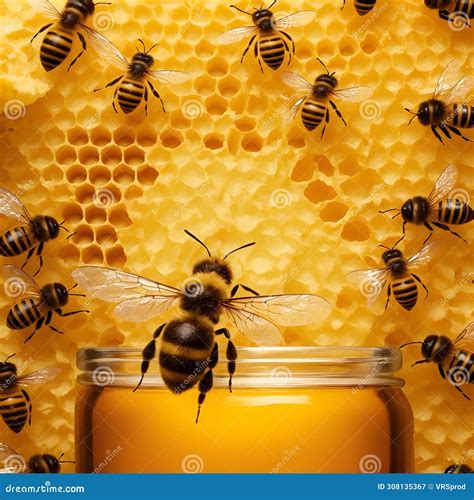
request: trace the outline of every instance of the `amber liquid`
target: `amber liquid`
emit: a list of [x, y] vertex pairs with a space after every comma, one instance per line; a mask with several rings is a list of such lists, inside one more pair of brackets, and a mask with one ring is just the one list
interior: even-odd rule
[[103, 389], [81, 387], [76, 407], [76, 472], [160, 473], [202, 472], [207, 473], [319, 473], [413, 472], [413, 416], [409, 405], [401, 389], [359, 388], [281, 388], [237, 389], [230, 395], [224, 388], [212, 389], [203, 405], [199, 423], [195, 425], [197, 393], [194, 389], [178, 396], [163, 389], [142, 389], [133, 394], [130, 388], [107, 387]]

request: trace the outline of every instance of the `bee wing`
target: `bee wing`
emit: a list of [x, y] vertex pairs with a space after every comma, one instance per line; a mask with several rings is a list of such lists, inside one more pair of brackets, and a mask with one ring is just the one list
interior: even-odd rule
[[55, 6], [48, 0], [28, 0], [29, 6], [33, 9], [44, 14], [49, 17], [56, 18], [61, 17], [61, 14]]
[[370, 269], [357, 270], [348, 274], [347, 277], [350, 282], [358, 286], [362, 294], [367, 297], [369, 307], [373, 305], [379, 296], [385, 285], [389, 276], [389, 268], [372, 268]]
[[469, 323], [453, 342], [453, 345], [457, 348], [461, 347], [474, 353], [474, 322]]
[[302, 11], [289, 15], [279, 19], [275, 22], [275, 26], [279, 29], [285, 29], [289, 27], [298, 27], [306, 25], [313, 21], [316, 16], [316, 13], [312, 11]]
[[465, 76], [460, 79], [453, 87], [447, 90], [442, 99], [446, 105], [450, 105], [459, 102], [463, 102], [469, 94], [471, 90], [474, 86], [474, 77], [470, 76]]
[[287, 85], [291, 87], [299, 94], [301, 93], [307, 95], [311, 94], [313, 87], [309, 82], [302, 77], [295, 73], [291, 72], [282, 72], [281, 77], [282, 81]]
[[86, 25], [81, 23], [81, 27], [90, 37], [94, 49], [103, 61], [125, 72], [129, 69], [129, 62], [117, 47], [107, 38], [92, 28]]
[[459, 61], [452, 60], [446, 67], [440, 76], [434, 91], [433, 97], [442, 100], [447, 104], [452, 103], [457, 100], [463, 100], [467, 92], [472, 88], [473, 82], [473, 77], [464, 77], [460, 78], [461, 72]]
[[216, 43], [220, 45], [225, 45], [240, 41], [243, 39], [255, 34], [258, 32], [258, 28], [255, 26], [245, 26], [247, 27], [242, 27], [229, 30], [223, 33], [217, 38]]
[[118, 316], [129, 321], [139, 322], [159, 315], [169, 309], [182, 294], [181, 290], [133, 274], [97, 266], [84, 266], [73, 271], [72, 276], [79, 285], [88, 292], [91, 297], [109, 302], [118, 303], [114, 311]]
[[165, 70], [159, 70], [155, 71], [150, 71], [149, 74], [151, 77], [162, 83], [167, 84], [178, 84], [186, 82], [190, 79], [190, 75], [186, 72]]
[[25, 222], [31, 222], [31, 217], [26, 208], [19, 199], [18, 197], [6, 189], [1, 187], [0, 188], [0, 213], [15, 220]]
[[419, 252], [418, 252], [408, 259], [407, 266], [411, 268], [416, 268], [421, 267], [427, 264], [431, 261], [437, 250], [439, 246], [437, 241], [432, 241], [421, 248]]
[[38, 298], [42, 297], [41, 290], [35, 280], [19, 268], [13, 265], [5, 265], [2, 267], [3, 283], [4, 290], [7, 295], [17, 298], [33, 297]]
[[16, 381], [17, 384], [26, 385], [37, 385], [44, 384], [56, 378], [61, 371], [61, 369], [57, 367], [47, 367], [49, 368], [44, 368], [31, 373], [25, 376], [19, 377]]
[[26, 471], [26, 460], [8, 445], [4, 443], [0, 443], [0, 464], [4, 464], [6, 466], [0, 470], [0, 474], [9, 473], [21, 473]]
[[359, 102], [363, 101], [367, 99], [372, 95], [373, 91], [372, 87], [361, 86], [356, 87], [352, 87], [343, 89], [337, 89], [331, 92], [331, 95], [340, 100], [344, 101]]
[[284, 114], [283, 122], [286, 126], [288, 124], [294, 119], [302, 105], [306, 99], [306, 97], [302, 97], [296, 101]]
[[435, 185], [428, 198], [428, 202], [430, 205], [434, 205], [440, 200], [446, 196], [453, 188], [457, 180], [458, 174], [458, 170], [453, 164], [449, 164], [443, 171], [440, 175], [435, 184]]

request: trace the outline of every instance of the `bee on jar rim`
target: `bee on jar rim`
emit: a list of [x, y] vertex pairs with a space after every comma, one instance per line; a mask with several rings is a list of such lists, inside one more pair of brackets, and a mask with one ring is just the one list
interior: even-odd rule
[[431, 9], [437, 9], [439, 17], [444, 20], [452, 23], [461, 22], [466, 26], [470, 26], [469, 20], [474, 18], [474, 0], [424, 0], [425, 6]]
[[91, 37], [92, 42], [98, 35], [97, 31], [85, 24], [88, 17], [92, 16], [97, 5], [110, 5], [110, 3], [103, 2], [95, 3], [91, 0], [67, 0], [64, 10], [61, 12], [48, 0], [28, 0], [29, 5], [34, 9], [55, 20], [56, 22], [50, 23], [42, 27], [31, 40], [32, 43], [36, 37], [47, 30], [46, 34], [41, 45], [40, 54], [40, 60], [43, 67], [48, 72], [56, 68], [63, 63], [71, 51], [75, 34], [78, 37], [82, 47], [81, 51], [69, 65], [68, 70], [75, 64], [87, 49], [86, 37], [78, 30], [82, 30]]
[[[282, 336], [276, 324], [283, 326], [294, 326], [306, 324], [311, 321], [320, 321], [329, 315], [332, 306], [324, 299], [312, 294], [295, 294], [262, 296], [247, 286], [240, 284], [232, 285], [233, 273], [226, 260], [231, 254], [254, 245], [254, 242], [243, 245], [228, 253], [222, 258], [213, 257], [207, 246], [186, 229], [187, 234], [205, 248], [209, 257], [194, 264], [191, 277], [185, 281], [181, 289], [176, 288], [132, 274], [101, 267], [87, 266], [76, 269], [72, 274], [77, 283], [90, 295], [109, 302], [117, 303], [114, 312], [118, 317], [129, 321], [142, 322], [160, 315], [173, 306], [177, 306], [181, 312], [176, 318], [159, 326], [155, 331], [151, 342], [144, 348], [140, 379], [134, 391], [140, 386], [149, 367], [156, 354], [156, 341], [160, 337], [159, 362], [162, 379], [167, 387], [175, 394], [180, 394], [197, 384], [199, 391], [196, 424], [199, 417], [201, 406], [213, 385], [213, 370], [218, 362], [218, 347], [216, 336], [223, 335], [227, 340], [226, 354], [229, 377], [229, 390], [232, 391], [232, 377], [236, 368], [237, 351], [228, 328], [214, 329], [223, 315], [253, 343], [270, 345], [282, 343]], [[235, 297], [239, 287], [248, 292], [251, 296]]]
[[294, 119], [300, 109], [302, 122], [305, 127], [308, 131], [314, 130], [324, 119], [325, 123], [320, 137], [323, 138], [330, 115], [328, 102], [346, 127], [347, 124], [332, 98], [346, 101], [359, 102], [368, 98], [372, 93], [372, 88], [360, 86], [341, 89], [337, 89], [338, 81], [335, 77], [335, 72], [330, 73], [323, 61], [317, 58], [326, 71], [326, 74], [317, 75], [313, 85], [300, 76], [291, 72], [284, 72], [281, 77], [283, 82], [295, 90], [297, 96], [302, 95], [291, 107], [286, 114], [284, 120], [287, 123]]
[[448, 380], [466, 399], [471, 400], [460, 387], [465, 384], [472, 384], [474, 381], [474, 322], [468, 325], [457, 337], [454, 341], [443, 335], [428, 335], [423, 342], [419, 341], [404, 343], [400, 348], [414, 344], [421, 344], [421, 353], [424, 359], [415, 362], [412, 366], [424, 363], [428, 363], [432, 362], [437, 364], [440, 375], [444, 379], [448, 378]]
[[460, 235], [449, 228], [449, 225], [455, 225], [466, 224], [474, 219], [474, 209], [470, 208], [466, 193], [465, 199], [459, 196], [445, 199], [453, 189], [458, 177], [458, 169], [451, 164], [446, 167], [437, 180], [433, 189], [428, 197], [416, 196], [404, 202], [400, 210], [394, 208], [382, 211], [379, 213], [386, 213], [392, 211], [398, 212], [392, 218], [401, 215], [403, 220], [403, 235], [398, 241], [395, 246], [405, 237], [405, 227], [407, 223], [412, 223], [416, 225], [423, 225], [431, 232], [424, 243], [432, 236], [434, 230], [433, 226], [449, 232], [459, 238], [466, 242]]
[[[0, 214], [17, 221], [22, 224], [6, 231], [0, 237], [0, 256], [7, 257], [12, 257], [20, 255], [25, 252], [28, 252], [23, 268], [36, 251], [36, 254], [39, 258], [39, 267], [33, 276], [36, 276], [43, 266], [42, 252], [44, 247], [44, 243], [57, 238], [61, 229], [69, 233], [69, 230], [63, 226], [65, 221], [59, 223], [53, 217], [41, 215], [31, 217], [28, 211], [16, 195], [4, 188], [0, 187]], [[71, 233], [67, 239], [73, 236], [76, 233]]]
[[24, 342], [28, 342], [43, 325], [47, 326], [56, 333], [62, 334], [64, 333], [50, 324], [54, 312], [63, 318], [81, 313], [88, 313], [91, 311], [85, 310], [80, 310], [64, 313], [61, 308], [67, 304], [70, 296], [75, 296], [86, 297], [82, 294], [72, 294], [70, 291], [78, 285], [75, 285], [68, 290], [62, 283], [50, 283], [40, 288], [34, 280], [20, 269], [12, 265], [3, 266], [4, 288], [7, 295], [20, 299], [10, 310], [7, 317], [7, 327], [13, 330], [22, 330], [27, 328], [34, 324], [34, 330], [27, 338]]
[[422, 285], [426, 293], [425, 300], [428, 295], [428, 290], [420, 278], [411, 271], [417, 268], [426, 265], [431, 261], [437, 246], [437, 242], [430, 242], [422, 247], [418, 252], [407, 260], [401, 251], [393, 247], [389, 248], [383, 245], [379, 245], [387, 250], [381, 256], [386, 267], [359, 270], [349, 273], [348, 278], [351, 282], [358, 285], [362, 294], [367, 297], [369, 306], [372, 306], [388, 282], [387, 296], [385, 308], [387, 308], [392, 292], [395, 300], [405, 309], [409, 311], [415, 306], [418, 298], [418, 289], [417, 282]]
[[116, 101], [125, 114], [129, 114], [139, 106], [144, 99], [145, 103], [145, 114], [148, 114], [148, 88], [161, 103], [163, 111], [166, 112], [162, 98], [152, 83], [151, 78], [163, 84], [171, 85], [183, 83], [189, 80], [190, 76], [186, 72], [166, 70], [151, 70], [155, 60], [149, 53], [157, 44], [146, 50], [144, 42], [140, 39], [143, 50], [137, 47], [137, 51], [129, 62], [122, 54], [109, 40], [101, 36], [100, 41], [95, 47], [102, 59], [122, 71], [122, 75], [109, 82], [104, 88], [94, 90], [94, 92], [117, 85], [113, 98], [113, 108], [117, 114]]
[[272, 4], [267, 8], [255, 9], [255, 12], [251, 13], [245, 11], [233, 5], [229, 6], [251, 17], [254, 24], [253, 26], [247, 26], [228, 30], [218, 37], [217, 43], [222, 45], [233, 44], [251, 36], [251, 38], [243, 54], [240, 62], [242, 63], [248, 51], [254, 44], [254, 56], [258, 61], [262, 74], [263, 68], [261, 60], [271, 69], [276, 70], [282, 65], [286, 54], [288, 54], [288, 64], [290, 64], [292, 56], [295, 54], [295, 45], [293, 40], [289, 34], [284, 31], [287, 27], [299, 27], [304, 26], [311, 22], [315, 17], [317, 13], [310, 11], [301, 11], [276, 20], [271, 8], [276, 4], [277, 0], [274, 0]]
[[465, 464], [452, 464], [446, 468], [444, 472], [449, 474], [470, 473], [474, 473], [474, 471], [469, 465]]
[[474, 84], [474, 78], [470, 76], [459, 77], [460, 71], [459, 64], [452, 60], [446, 67], [439, 79], [431, 98], [421, 103], [416, 113], [407, 108], [403, 108], [413, 115], [408, 124], [409, 126], [415, 117], [419, 119], [418, 120], [422, 125], [431, 127], [432, 132], [439, 141], [444, 145], [443, 139], [439, 133], [438, 128], [448, 139], [452, 138], [450, 132], [454, 133], [466, 141], [472, 142], [470, 138], [465, 137], [459, 129], [474, 127], [474, 107], [464, 102], [463, 103]]
[[0, 473], [60, 473], [61, 469], [61, 464], [66, 463], [76, 463], [72, 461], [61, 460], [64, 454], [57, 458], [53, 455], [49, 454], [34, 454], [28, 461], [5, 443], [0, 443], [0, 464], [4, 463], [4, 468], [0, 469]]
[[[363, 16], [367, 14], [374, 8], [376, 4], [376, 0], [353, 0], [354, 6], [357, 13], [361, 16]], [[343, 5], [341, 9], [342, 10], [343, 10], [345, 6], [346, 0], [343, 0]]]
[[18, 387], [23, 386], [44, 384], [54, 379], [60, 373], [60, 369], [56, 367], [52, 367], [41, 369], [24, 376], [19, 376], [17, 366], [8, 360], [16, 354], [11, 354], [4, 362], [0, 362], [0, 413], [5, 423], [13, 432], [18, 433], [22, 430], [27, 421], [31, 426], [32, 404], [30, 398], [25, 389]]

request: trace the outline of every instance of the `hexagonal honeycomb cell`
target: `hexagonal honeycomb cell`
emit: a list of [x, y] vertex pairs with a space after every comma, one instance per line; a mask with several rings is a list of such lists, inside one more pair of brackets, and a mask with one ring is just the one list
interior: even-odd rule
[[[46, 245], [44, 270], [37, 276], [40, 283], [59, 280], [71, 286], [70, 272], [79, 265], [92, 264], [123, 268], [178, 287], [204, 252], [182, 232], [187, 228], [204, 240], [217, 255], [251, 240], [258, 245], [231, 258], [236, 277], [262, 293], [310, 291], [327, 297], [335, 309], [326, 323], [305, 328], [286, 328], [287, 344], [396, 345], [437, 332], [454, 337], [472, 318], [473, 229], [466, 226], [459, 229], [470, 245], [438, 231], [443, 248], [430, 270], [419, 271], [431, 293], [409, 313], [392, 304], [384, 313], [382, 299], [370, 310], [358, 290], [350, 286], [345, 275], [355, 269], [380, 265], [381, 244], [394, 243], [401, 232], [401, 223], [377, 211], [395, 206], [415, 194], [428, 194], [441, 170], [451, 161], [459, 167], [459, 189], [467, 190], [474, 180], [472, 147], [457, 138], [443, 146], [417, 122], [407, 127], [408, 115], [402, 107], [413, 108], [433, 91], [437, 78], [450, 60], [457, 60], [469, 74], [470, 30], [454, 30], [416, 0], [383, 3], [370, 15], [360, 18], [350, 4], [341, 12], [337, 2], [279, 1], [274, 8], [276, 15], [314, 9], [317, 18], [308, 26], [290, 29], [297, 48], [290, 69], [310, 81], [322, 71], [316, 55], [338, 76], [341, 86], [366, 85], [375, 89], [370, 100], [361, 104], [342, 102], [338, 105], [348, 124], [346, 128], [333, 113], [323, 141], [318, 130], [308, 134], [297, 121], [285, 127], [282, 117], [288, 105], [288, 88], [279, 80], [279, 73], [266, 68], [263, 75], [251, 53], [239, 64], [246, 42], [220, 47], [214, 41], [224, 31], [249, 22], [222, 2], [197, 3], [190, 1], [143, 2], [127, 0], [99, 7], [91, 25], [112, 40], [130, 58], [140, 37], [148, 44], [158, 43], [155, 69], [188, 70], [190, 82], [172, 87], [158, 86], [168, 112], [163, 114], [160, 103], [151, 96], [148, 118], [141, 109], [127, 116], [112, 110], [113, 89], [92, 93], [119, 75], [116, 68], [104, 66], [90, 48], [68, 74], [64, 66], [48, 74], [42, 70], [38, 56], [40, 40], [30, 46], [30, 39], [48, 19], [28, 8], [26, 0], [3, 3], [2, 36], [7, 48], [2, 53], [5, 78], [1, 81], [2, 136], [0, 184], [21, 196], [31, 213], [50, 213], [76, 234], [67, 241], [64, 235]], [[25, 441], [41, 450], [73, 456], [73, 443], [74, 359], [77, 348], [90, 345], [145, 345], [154, 327], [118, 322], [104, 303], [73, 298], [69, 308], [90, 307], [93, 314], [56, 320], [66, 333], [62, 337], [44, 328], [24, 347], [22, 334], [1, 326], [2, 353], [18, 352], [23, 361], [31, 359], [35, 367], [58, 365], [63, 369], [59, 381], [34, 393], [33, 426], [7, 440], [13, 448], [25, 449]], [[416, 422], [416, 466], [418, 472], [437, 472], [474, 450], [472, 405], [440, 378], [434, 366], [408, 367], [420, 355], [416, 348], [406, 351], [406, 391], [414, 410]], [[402, 247], [410, 255], [419, 248], [427, 232], [411, 226]], [[2, 294], [0, 304], [4, 318], [10, 303]], [[238, 5], [247, 10], [257, 5], [245, 0]], [[22, 257], [8, 262], [23, 263]]]

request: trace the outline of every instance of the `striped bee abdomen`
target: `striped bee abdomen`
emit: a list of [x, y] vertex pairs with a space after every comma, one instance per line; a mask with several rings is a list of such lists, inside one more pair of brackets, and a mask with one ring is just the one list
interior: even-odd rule
[[357, 12], [360, 16], [366, 15], [368, 13], [373, 9], [376, 3], [376, 0], [354, 0], [354, 5]]
[[186, 391], [200, 381], [206, 372], [214, 342], [214, 332], [211, 326], [200, 320], [195, 318], [191, 319], [176, 320], [169, 323], [164, 330], [159, 355], [159, 360], [161, 375], [166, 386], [176, 394]]
[[453, 356], [449, 365], [448, 372], [451, 382], [456, 385], [462, 385], [466, 383], [474, 383], [474, 353], [463, 350], [458, 350]]
[[453, 104], [451, 113], [449, 113], [449, 118], [448, 122], [455, 127], [460, 128], [474, 128], [474, 107], [467, 104], [460, 103]]
[[437, 220], [443, 223], [457, 225], [468, 223], [474, 219], [474, 211], [465, 201], [456, 198], [439, 201], [438, 205], [437, 214]]
[[19, 302], [12, 307], [8, 313], [7, 322], [8, 328], [15, 330], [20, 330], [28, 327], [40, 319], [42, 313], [38, 306], [38, 300], [28, 298]]
[[469, 19], [473, 19], [474, 17], [474, 0], [456, 0], [455, 3], [455, 7], [453, 10], [453, 12], [465, 14]]
[[411, 310], [415, 305], [417, 301], [418, 294], [418, 290], [414, 279], [410, 276], [405, 276], [405, 277], [393, 280], [391, 284], [393, 292], [394, 297], [401, 306], [407, 310]]
[[306, 129], [310, 131], [314, 130], [321, 122], [323, 120], [327, 110], [327, 104], [323, 101], [319, 101], [312, 98], [309, 98], [304, 102], [301, 113], [302, 121]]
[[276, 70], [281, 66], [284, 60], [285, 54], [285, 46], [283, 40], [279, 34], [274, 33], [267, 36], [263, 35], [259, 40], [258, 44], [259, 48], [259, 52], [263, 60], [271, 69]]
[[65, 29], [59, 26], [55, 26], [47, 32], [42, 43], [40, 51], [40, 58], [42, 66], [46, 71], [50, 71], [56, 68], [64, 61], [71, 51], [73, 40], [73, 32]]
[[138, 107], [142, 100], [144, 96], [144, 86], [142, 82], [128, 78], [124, 78], [121, 83], [118, 89], [117, 95], [117, 99], [120, 106], [123, 112], [127, 114], [132, 112]]
[[13, 392], [0, 393], [0, 413], [5, 423], [13, 432], [18, 433], [23, 429], [27, 421], [29, 412], [27, 402], [22, 392], [18, 391]]
[[0, 237], [0, 255], [8, 257], [19, 255], [28, 250], [36, 244], [36, 242], [29, 228], [25, 226], [19, 226], [7, 231]]

